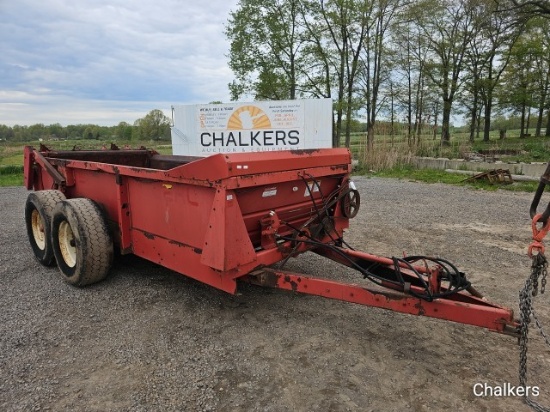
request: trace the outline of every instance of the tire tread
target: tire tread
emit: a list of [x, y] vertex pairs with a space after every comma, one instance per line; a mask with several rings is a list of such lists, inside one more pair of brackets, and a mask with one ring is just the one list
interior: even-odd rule
[[[50, 228], [54, 210], [57, 204], [66, 199], [65, 195], [61, 192], [57, 190], [42, 190], [30, 193], [27, 198], [25, 209], [25, 219], [27, 227], [27, 231], [36, 259], [42, 264], [46, 266], [53, 266], [56, 262], [53, 254], [50, 235], [51, 229]], [[32, 230], [30, 227], [31, 212], [34, 207], [40, 214], [42, 208], [41, 217], [45, 220], [44, 224], [45, 228], [45, 236], [46, 245], [45, 250], [40, 257], [34, 249], [32, 235]]]
[[64, 202], [64, 206], [70, 208], [74, 214], [78, 228], [73, 228], [73, 232], [78, 229], [80, 240], [80, 244], [76, 246], [82, 248], [82, 259], [77, 259], [77, 265], [75, 274], [70, 277], [65, 276], [68, 282], [78, 286], [83, 286], [95, 283], [101, 281], [107, 276], [113, 261], [113, 242], [105, 220], [100, 209], [96, 203], [90, 199], [84, 198], [73, 198]]

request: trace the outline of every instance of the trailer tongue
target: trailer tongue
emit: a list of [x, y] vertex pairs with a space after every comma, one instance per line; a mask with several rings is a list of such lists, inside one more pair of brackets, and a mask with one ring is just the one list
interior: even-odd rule
[[[25, 186], [36, 191], [29, 195], [26, 207], [26, 220], [29, 239], [35, 255], [40, 262], [47, 265], [57, 262], [63, 279], [79, 287], [101, 280], [107, 275], [113, 258], [113, 247], [117, 247], [123, 254], [132, 253], [229, 293], [235, 293], [238, 281], [314, 295], [411, 314], [431, 317], [483, 327], [493, 331], [517, 336], [519, 326], [511, 310], [486, 301], [455, 266], [444, 259], [416, 256], [387, 258], [353, 250], [344, 241], [344, 232], [360, 207], [360, 195], [350, 180], [351, 158], [348, 149], [329, 149], [251, 153], [218, 154], [205, 158], [178, 156], [163, 156], [151, 150], [119, 150], [115, 145], [109, 150], [87, 151], [52, 151], [43, 146], [39, 150], [25, 147]], [[373, 287], [332, 281], [274, 269], [273, 265], [306, 252], [314, 252], [358, 271], [360, 276], [373, 282]]]

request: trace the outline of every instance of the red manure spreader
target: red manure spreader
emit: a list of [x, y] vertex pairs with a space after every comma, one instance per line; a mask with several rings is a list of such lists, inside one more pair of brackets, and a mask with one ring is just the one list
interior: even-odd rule
[[[28, 196], [25, 208], [26, 227], [34, 255], [44, 265], [57, 264], [64, 279], [72, 285], [84, 286], [104, 279], [110, 270], [116, 247], [122, 255], [131, 253], [229, 293], [236, 293], [239, 282], [283, 289], [411, 314], [432, 317], [481, 327], [498, 332], [518, 336], [519, 326], [511, 310], [486, 301], [455, 266], [444, 259], [423, 256], [383, 257], [351, 249], [344, 240], [344, 232], [360, 207], [360, 195], [350, 179], [352, 157], [346, 148], [248, 153], [218, 154], [208, 157], [166, 156], [147, 149], [122, 150], [113, 145], [107, 150], [85, 150], [55, 151], [42, 146], [38, 150], [26, 146], [24, 157], [25, 187], [33, 190]], [[372, 281], [372, 286], [333, 281], [274, 268], [273, 264], [307, 252], [313, 252], [353, 269], [362, 277]]]

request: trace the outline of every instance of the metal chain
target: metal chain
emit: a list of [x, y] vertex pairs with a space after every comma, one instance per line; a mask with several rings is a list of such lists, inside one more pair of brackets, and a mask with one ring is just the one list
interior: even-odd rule
[[[542, 268], [542, 272], [541, 289], [541, 294], [544, 294], [547, 280], [547, 263], [545, 263]], [[542, 255], [543, 257], [545, 256], [543, 255]]]
[[[528, 336], [529, 324], [532, 316], [539, 331], [543, 337], [546, 343], [550, 346], [550, 342], [540, 323], [533, 309], [533, 297], [537, 295], [538, 291], [538, 283], [539, 277], [542, 277], [541, 282], [541, 295], [545, 291], [548, 262], [542, 253], [534, 254], [531, 269], [531, 273], [519, 295], [520, 317], [520, 331], [519, 344], [520, 348], [519, 375], [520, 386], [527, 387], [527, 364]], [[544, 407], [532, 399], [525, 395], [524, 400], [532, 409], [538, 412], [550, 412], [550, 409]]]
[[539, 332], [544, 339], [547, 345], [550, 346], [550, 340], [543, 328], [541, 323], [535, 313], [534, 308], [532, 308], [531, 311], [531, 313], [536, 325], [539, 330]]

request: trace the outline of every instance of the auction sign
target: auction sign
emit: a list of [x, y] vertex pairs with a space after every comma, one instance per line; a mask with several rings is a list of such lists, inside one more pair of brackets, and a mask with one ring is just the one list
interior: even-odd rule
[[206, 156], [219, 153], [234, 153], [323, 148], [332, 147], [332, 99], [308, 99], [306, 100], [271, 101], [261, 101], [246, 103], [239, 102], [223, 104], [190, 105], [172, 106], [172, 139], [173, 155]]

